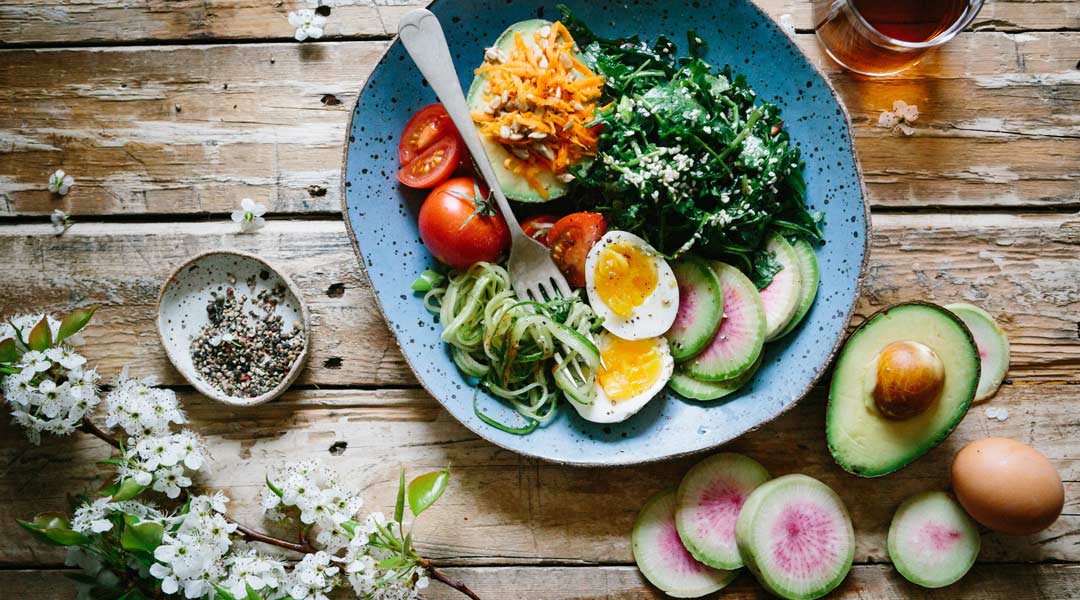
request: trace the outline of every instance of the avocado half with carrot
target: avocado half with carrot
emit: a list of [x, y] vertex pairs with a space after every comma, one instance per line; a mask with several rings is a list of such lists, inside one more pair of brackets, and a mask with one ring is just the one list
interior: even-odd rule
[[[511, 200], [534, 203], [550, 201], [565, 195], [569, 187], [569, 178], [558, 174], [550, 168], [551, 161], [572, 161], [573, 157], [555, 154], [543, 140], [528, 137], [530, 133], [543, 133], [525, 129], [511, 133], [522, 136], [506, 144], [500, 143], [501, 133], [494, 135], [483, 130], [484, 123], [478, 123], [481, 140], [505, 195]], [[490, 68], [503, 60], [514, 56], [518, 37], [535, 57], [540, 50], [536, 43], [537, 35], [558, 26], [547, 20], [533, 19], [515, 23], [502, 33], [488, 53], [467, 92], [467, 103], [473, 115], [490, 115], [492, 103], [513, 107], [524, 114], [522, 121], [535, 122], [543, 121], [544, 115], [535, 113], [540, 106], [526, 98], [519, 99], [526, 108], [517, 108], [517, 90], [492, 89], [493, 82]], [[577, 79], [594, 76], [591, 72], [581, 72], [584, 67], [579, 54], [573, 53], [574, 61], [560, 61], [560, 67], [551, 64], [546, 56], [541, 59], [549, 64], [531, 65], [537, 69], [551, 69], [546, 77], [553, 77], [560, 72], [570, 73]], [[592, 137], [592, 133], [580, 127], [585, 123], [578, 123], [578, 127], [557, 127], [551, 136], [559, 138], [579, 133]], [[559, 88], [560, 99], [571, 100], [569, 91], [562, 91], [568, 86], [555, 86], [545, 82], [547, 89]], [[517, 78], [532, 81], [542, 79], [538, 73]], [[545, 168], [537, 168], [537, 154], [543, 154]]]
[[930, 303], [912, 302], [886, 308], [871, 316], [849, 337], [836, 363], [830, 389], [826, 420], [828, 446], [836, 462], [847, 471], [865, 477], [881, 476], [903, 468], [930, 450], [950, 434], [967, 412], [975, 396], [980, 377], [980, 355], [972, 335], [962, 320], [945, 308]]

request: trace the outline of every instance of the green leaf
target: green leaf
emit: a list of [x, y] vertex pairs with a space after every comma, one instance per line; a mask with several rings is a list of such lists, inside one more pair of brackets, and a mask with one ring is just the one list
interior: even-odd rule
[[7, 365], [0, 365], [0, 374], [9, 375], [14, 374], [20, 372], [20, 369]]
[[32, 534], [38, 540], [50, 545], [65, 546], [73, 546], [86, 545], [91, 541], [89, 537], [71, 529], [67, 514], [56, 512], [47, 512], [36, 515], [32, 521], [16, 519], [17, 523]]
[[16, 338], [8, 338], [0, 342], [0, 363], [13, 363], [19, 360], [19, 356]]
[[43, 351], [49, 348], [52, 344], [52, 333], [49, 325], [47, 316], [43, 316], [41, 320], [30, 332], [27, 344], [30, 350], [39, 351]]
[[220, 585], [215, 583], [213, 586], [218, 596], [223, 600], [236, 600], [229, 590]]
[[57, 345], [84, 328], [92, 318], [98, 307], [94, 306], [76, 310], [64, 317], [59, 328], [56, 341]]
[[117, 458], [109, 458], [107, 459], [100, 459], [95, 462], [102, 464], [108, 464], [116, 466], [121, 466], [125, 462]]
[[133, 499], [141, 493], [146, 487], [139, 484], [132, 478], [123, 480], [120, 484], [119, 487], [112, 495], [113, 502], [119, 502]]
[[401, 523], [404, 517], [404, 511], [406, 491], [405, 469], [402, 467], [400, 470], [399, 483], [399, 487], [395, 504], [394, 519], [396, 522]]
[[377, 569], [382, 570], [393, 569], [397, 567], [402, 566], [407, 563], [406, 559], [399, 555], [395, 555], [383, 560], [377, 564]]
[[245, 583], [246, 591], [246, 600], [263, 600], [262, 596], [259, 595], [250, 585]]
[[449, 481], [450, 474], [449, 468], [419, 476], [408, 485], [408, 499], [410, 508], [414, 516], [418, 516], [436, 502], [441, 496], [445, 490]]
[[347, 520], [343, 522], [342, 521], [341, 526], [351, 537], [355, 537], [356, 533], [356, 528], [360, 525], [355, 521], [351, 520]]
[[124, 515], [125, 526], [120, 539], [122, 548], [131, 551], [141, 551], [150, 554], [161, 544], [164, 533], [164, 528], [161, 524], [152, 522], [139, 522], [137, 518], [130, 515]]
[[279, 497], [279, 498], [283, 496], [283, 491], [272, 483], [267, 474], [265, 480], [267, 486], [273, 493]]

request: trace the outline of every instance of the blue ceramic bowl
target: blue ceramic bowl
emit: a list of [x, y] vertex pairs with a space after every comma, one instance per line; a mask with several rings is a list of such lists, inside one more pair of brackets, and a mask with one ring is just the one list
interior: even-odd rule
[[[482, 423], [473, 412], [474, 387], [459, 373], [439, 337], [440, 326], [409, 287], [414, 278], [436, 263], [420, 242], [416, 221], [423, 194], [401, 187], [396, 180], [398, 135], [413, 112], [437, 100], [399, 43], [393, 44], [365, 85], [352, 116], [343, 179], [344, 213], [359, 256], [374, 288], [385, 319], [421, 384], [469, 429], [497, 445], [533, 457], [573, 465], [627, 465], [655, 461], [714, 448], [777, 417], [804, 397], [828, 366], [840, 343], [857, 300], [867, 252], [868, 222], [862, 182], [846, 111], [824, 77], [786, 35], [748, 0], [704, 1], [676, 11], [660, 0], [632, 0], [625, 2], [565, 1], [600, 35], [615, 37], [636, 33], [650, 41], [663, 34], [680, 41], [691, 28], [709, 43], [708, 60], [715, 65], [730, 64], [745, 75], [760, 97], [781, 105], [786, 127], [804, 155], [809, 205], [826, 213], [826, 244], [817, 251], [822, 273], [818, 300], [795, 333], [767, 346], [764, 364], [750, 385], [736, 396], [712, 403], [690, 402], [672, 393], [654, 399], [643, 411], [622, 424], [598, 425], [581, 420], [570, 406], [563, 406], [556, 420], [526, 436], [510, 435]], [[529, 18], [559, 18], [555, 3], [511, 0], [440, 0], [431, 8], [441, 19], [465, 89], [485, 50], [509, 24]], [[524, 424], [497, 400], [481, 393], [480, 408], [504, 422]]]

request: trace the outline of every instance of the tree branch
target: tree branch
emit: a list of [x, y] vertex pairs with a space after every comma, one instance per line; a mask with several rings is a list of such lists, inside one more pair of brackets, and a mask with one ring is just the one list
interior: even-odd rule
[[292, 551], [310, 554], [319, 551], [305, 539], [300, 543], [286, 541], [252, 529], [245, 526], [228, 517], [225, 518], [230, 522], [237, 525], [236, 533], [240, 535], [247, 541], [255, 541], [264, 543]]
[[426, 570], [432, 579], [434, 579], [458, 591], [473, 600], [481, 600], [479, 596], [466, 585], [462, 582], [452, 579], [434, 567], [429, 560], [425, 559], [420, 561], [420, 566]]
[[95, 436], [104, 441], [113, 447], [119, 450], [121, 447], [120, 442], [101, 429], [88, 418], [84, 416], [80, 429], [85, 432]]

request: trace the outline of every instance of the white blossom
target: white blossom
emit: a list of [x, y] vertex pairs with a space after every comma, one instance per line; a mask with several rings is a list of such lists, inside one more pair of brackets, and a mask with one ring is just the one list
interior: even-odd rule
[[227, 500], [222, 494], [213, 496], [193, 496], [190, 500], [187, 511], [167, 519], [166, 531], [161, 544], [155, 549], [154, 556], [158, 562], [151, 567], [149, 573], [161, 581], [162, 591], [168, 594], [178, 593], [182, 589], [186, 598], [200, 598], [211, 592], [213, 584], [223, 580], [227, 577], [225, 558], [232, 546], [231, 534], [237, 529], [237, 525], [229, 522], [218, 508], [223, 508]]
[[49, 177], [48, 188], [50, 192], [61, 195], [62, 196], [67, 194], [73, 185], [74, 181], [73, 177], [58, 169]]
[[289, 595], [296, 600], [328, 600], [328, 594], [337, 586], [338, 582], [337, 578], [340, 568], [332, 564], [332, 556], [326, 552], [321, 551], [312, 554], [308, 554], [294, 567], [288, 587]]
[[908, 136], [914, 135], [914, 128], [910, 125], [920, 117], [917, 105], [908, 105], [903, 99], [894, 101], [892, 111], [883, 111], [879, 117], [878, 126], [891, 129], [894, 135], [898, 135], [902, 134]]
[[226, 575], [219, 585], [225, 588], [236, 598], [246, 598], [248, 586], [261, 596], [266, 597], [270, 595], [267, 591], [283, 588], [287, 578], [284, 563], [271, 557], [263, 556], [253, 549], [232, 552], [225, 560]]
[[361, 598], [376, 600], [415, 600], [420, 597], [419, 590], [426, 588], [429, 582], [425, 571], [415, 564], [395, 571], [380, 570], [377, 564], [393, 555], [389, 550], [372, 544], [372, 538], [376, 533], [378, 526], [386, 526], [386, 520], [383, 514], [377, 512], [369, 515], [361, 525], [356, 528], [356, 534], [350, 541], [343, 558], [346, 576], [356, 595]]
[[363, 503], [359, 495], [347, 491], [339, 482], [336, 474], [318, 461], [305, 461], [276, 469], [268, 475], [268, 481], [281, 491], [280, 497], [268, 487], [262, 490], [260, 500], [267, 518], [277, 521], [282, 520], [290, 510], [297, 513], [302, 524], [316, 529], [315, 541], [326, 550], [335, 552], [348, 545], [350, 537], [342, 524], [351, 519], [360, 511]]
[[[97, 387], [99, 377], [95, 370], [83, 370], [86, 360], [65, 345], [40, 351], [28, 350], [25, 346], [26, 339], [34, 326], [42, 320], [42, 315], [25, 315], [14, 318], [0, 326], [0, 340], [15, 338], [17, 347], [25, 351], [12, 366], [17, 372], [7, 376], [0, 383], [0, 393], [10, 407], [13, 421], [25, 429], [25, 433], [32, 443], [39, 445], [42, 433], [66, 435], [74, 431], [88, 413], [100, 403]], [[59, 323], [50, 317], [48, 321], [54, 340], [59, 329]]]
[[241, 233], [249, 233], [261, 228], [265, 225], [265, 220], [263, 217], [267, 211], [265, 206], [255, 202], [249, 198], [244, 198], [241, 202], [241, 207], [231, 213], [231, 218], [234, 223], [238, 224]]
[[323, 28], [326, 22], [326, 17], [318, 14], [312, 9], [301, 9], [294, 12], [289, 12], [288, 17], [289, 22], [295, 29], [294, 38], [298, 41], [303, 41], [309, 38], [318, 39], [322, 37], [324, 33]]
[[59, 209], [54, 209], [54, 210], [50, 217], [53, 233], [58, 236], [63, 234], [75, 222], [65, 213]]
[[127, 377], [125, 369], [114, 389], [106, 398], [107, 410], [105, 425], [110, 429], [119, 426], [130, 436], [134, 438], [163, 435], [169, 433], [170, 424], [183, 424], [188, 421], [181, 408], [176, 393], [171, 390], [152, 387], [152, 382], [148, 379], [140, 380]]

